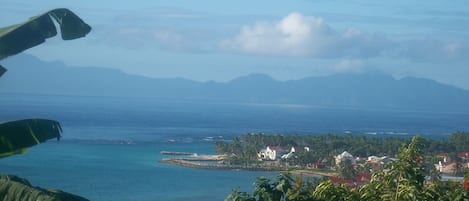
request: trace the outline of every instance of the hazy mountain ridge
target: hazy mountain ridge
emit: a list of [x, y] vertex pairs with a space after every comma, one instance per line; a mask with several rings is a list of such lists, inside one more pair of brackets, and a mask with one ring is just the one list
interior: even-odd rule
[[316, 105], [332, 107], [402, 109], [441, 111], [469, 111], [469, 91], [443, 84], [427, 79], [408, 77], [397, 80], [390, 76], [382, 74], [340, 74], [324, 77], [311, 77], [298, 80], [278, 81], [265, 74], [254, 74], [237, 78], [227, 82], [200, 82], [179, 78], [173, 78], [157, 79], [134, 75], [130, 75], [117, 70], [103, 68], [81, 67], [69, 67], [59, 62], [45, 62], [28, 55], [20, 55], [8, 59], [3, 64], [8, 70], [0, 80], [0, 92], [7, 93], [61, 94], [70, 95], [101, 96], [118, 96], [156, 97], [172, 99], [187, 99], [266, 103], [278, 103]]

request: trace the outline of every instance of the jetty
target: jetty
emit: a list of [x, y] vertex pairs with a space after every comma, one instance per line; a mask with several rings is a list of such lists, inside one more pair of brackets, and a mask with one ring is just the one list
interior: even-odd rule
[[188, 152], [184, 152], [168, 151], [161, 151], [160, 154], [165, 155], [196, 155], [196, 153]]
[[275, 164], [269, 163], [259, 164], [255, 164], [237, 165], [227, 164], [223, 162], [227, 155], [216, 155], [200, 154], [189, 152], [165, 151], [159, 152], [163, 155], [170, 155], [174, 157], [168, 158], [163, 158], [158, 162], [193, 168], [207, 169], [222, 170], [235, 170], [258, 171], [268, 171], [289, 172], [295, 175], [298, 175], [314, 177], [330, 177], [337, 175], [334, 173], [315, 170], [304, 170], [306, 169], [298, 170], [300, 169], [294, 170], [290, 169], [291, 167]]
[[177, 165], [181, 166], [194, 168], [209, 169], [230, 170], [238, 170], [259, 171], [284, 171], [287, 169], [283, 167], [274, 166], [270, 166], [248, 165], [232, 165], [216, 163], [206, 163], [188, 160], [187, 159], [175, 158], [164, 158], [160, 160], [161, 163], [165, 163]]

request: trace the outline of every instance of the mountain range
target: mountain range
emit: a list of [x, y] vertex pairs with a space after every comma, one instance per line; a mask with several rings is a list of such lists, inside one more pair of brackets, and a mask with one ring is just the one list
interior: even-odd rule
[[324, 107], [341, 108], [421, 110], [428, 111], [461, 112], [469, 112], [469, 91], [449, 85], [443, 84], [429, 79], [410, 77], [398, 79], [386, 74], [341, 74], [319, 77], [310, 77], [298, 80], [278, 81], [265, 74], [253, 74], [237, 78], [227, 82], [201, 82], [179, 78], [152, 78], [128, 74], [114, 69], [91, 67], [71, 67], [59, 62], [46, 62], [29, 55], [22, 54], [9, 58], [2, 63], [8, 70], [0, 79], [0, 93], [18, 93], [51, 94], [86, 96], [141, 97], [153, 97], [157, 98], [241, 102], [251, 103], [292, 104], [311, 105]]

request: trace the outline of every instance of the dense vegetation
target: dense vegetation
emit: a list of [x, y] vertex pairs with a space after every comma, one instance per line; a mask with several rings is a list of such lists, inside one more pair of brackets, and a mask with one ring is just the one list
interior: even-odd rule
[[[396, 157], [399, 149], [404, 144], [408, 144], [412, 138], [404, 136], [397, 137], [353, 135], [335, 135], [331, 134], [323, 135], [267, 135], [259, 133], [247, 134], [235, 138], [229, 142], [220, 141], [216, 143], [215, 147], [218, 154], [229, 154], [232, 156], [227, 160], [233, 164], [257, 163], [257, 152], [267, 146], [281, 146], [286, 148], [295, 147], [300, 147], [301, 149], [297, 150], [296, 157], [290, 160], [289, 162], [302, 166], [325, 159], [332, 163], [332, 158], [344, 151], [348, 151], [357, 157], [380, 156]], [[469, 133], [463, 132], [457, 132], [444, 139], [426, 139], [422, 138], [422, 151], [426, 154], [428, 162], [437, 163], [436, 155], [439, 153], [447, 153], [451, 156], [456, 159], [456, 154], [465, 151], [469, 151]], [[309, 147], [311, 151], [305, 151], [302, 147]]]
[[352, 187], [341, 184], [337, 184], [327, 180], [319, 183], [319, 184], [303, 180], [302, 176], [294, 178], [290, 175], [286, 174], [281, 174], [274, 180], [259, 177], [252, 194], [245, 192], [241, 192], [236, 189], [225, 199], [228, 201], [312, 201], [361, 200], [367, 201], [384, 200], [394, 201], [421, 200], [458, 200], [462, 201], [468, 199], [467, 192], [464, 192], [463, 186], [459, 182], [441, 181], [437, 178], [431, 181], [425, 180], [425, 167], [423, 161], [424, 151], [424, 147], [427, 142], [422, 138], [418, 137], [414, 137], [407, 146], [403, 146], [397, 154], [398, 161], [388, 164], [384, 171], [378, 171], [373, 174], [370, 181], [364, 185], [356, 187]]

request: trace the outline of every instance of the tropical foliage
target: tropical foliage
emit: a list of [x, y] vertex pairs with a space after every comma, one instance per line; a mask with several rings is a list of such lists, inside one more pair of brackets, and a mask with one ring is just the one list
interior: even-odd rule
[[[266, 146], [280, 146], [288, 149], [293, 146], [301, 148], [295, 153], [296, 157], [287, 161], [298, 166], [304, 166], [321, 160], [325, 158], [330, 159], [344, 151], [347, 151], [358, 157], [379, 156], [383, 156], [396, 157], [399, 149], [402, 145], [410, 143], [411, 138], [404, 136], [396, 137], [382, 136], [346, 135], [335, 135], [331, 134], [319, 135], [269, 135], [257, 133], [243, 135], [235, 138], [230, 142], [220, 141], [215, 144], [216, 151], [220, 154], [230, 154], [235, 153], [238, 160], [233, 162], [247, 163], [257, 161], [252, 157], [260, 150], [266, 148]], [[444, 152], [454, 156], [453, 159], [458, 160], [457, 153], [469, 150], [467, 146], [469, 143], [469, 133], [461, 132], [457, 132], [444, 139], [421, 139], [426, 146], [422, 147], [422, 151], [428, 156], [435, 156], [439, 153]], [[434, 157], [429, 157], [426, 159], [433, 163], [438, 163], [438, 159]], [[302, 149], [304, 147], [309, 147], [309, 152]], [[462, 175], [462, 170], [458, 172]]]
[[[70, 40], [86, 36], [90, 32], [91, 27], [75, 14], [67, 9], [62, 8], [52, 10], [40, 15], [31, 18], [25, 22], [7, 27], [0, 28], [0, 60], [12, 55], [17, 54], [27, 49], [43, 43], [46, 39], [57, 35], [57, 29], [53, 19], [60, 27], [61, 35], [64, 40]], [[61, 130], [60, 125], [57, 121], [41, 119], [27, 119], [25, 120], [14, 121], [0, 124], [0, 158], [8, 156], [17, 153], [23, 153], [26, 148], [53, 138], [60, 139], [60, 134]], [[0, 76], [7, 70], [3, 67], [0, 67]]]
[[38, 187], [34, 187], [26, 180], [13, 175], [0, 175], [0, 200], [3, 201], [17, 200], [20, 201], [78, 201], [88, 201], [85, 198], [58, 190], [49, 190]]
[[[76, 15], [68, 9], [61, 8], [52, 10], [38, 16], [33, 17], [25, 22], [0, 29], [0, 60], [19, 53], [27, 49], [43, 43], [46, 39], [57, 35], [57, 29], [54, 20], [60, 27], [62, 39], [69, 40], [86, 36], [92, 28]], [[27, 119], [7, 122], [0, 124], [0, 158], [11, 156], [11, 155], [25, 152], [26, 148], [54, 138], [60, 139], [61, 128], [59, 122], [53, 120], [41, 119]], [[0, 176], [0, 197], [3, 201], [18, 200], [35, 200], [52, 201], [67, 200], [76, 201], [86, 200], [84, 198], [59, 191], [53, 191], [31, 186], [26, 180], [13, 176]], [[0, 65], [0, 77], [6, 72], [6, 68]]]
[[438, 180], [428, 183], [425, 179], [425, 173], [423, 163], [422, 142], [422, 138], [414, 137], [408, 145], [401, 148], [398, 154], [398, 161], [390, 164], [385, 170], [374, 173], [370, 182], [360, 187], [351, 188], [342, 184], [335, 184], [330, 181], [323, 181], [314, 187], [311, 182], [302, 183], [302, 177], [297, 177], [295, 180], [288, 176], [281, 175], [274, 181], [264, 178], [258, 178], [252, 195], [245, 192], [241, 192], [236, 189], [226, 198], [226, 201], [299, 201], [307, 200], [315, 201], [331, 201], [344, 200], [353, 201], [357, 200], [372, 201], [380, 200], [391, 201], [409, 201], [432, 200], [457, 200], [462, 201], [467, 198], [460, 182], [448, 182]]
[[15, 154], [24, 152], [26, 148], [43, 142], [49, 139], [54, 138], [60, 139], [61, 127], [59, 122], [53, 120], [39, 119], [28, 119], [24, 120], [12, 121], [0, 124], [0, 158], [9, 156]]
[[229, 201], [257, 201], [255, 200], [264, 201], [306, 201], [311, 199], [311, 195], [314, 191], [314, 186], [318, 184], [312, 181], [303, 181], [302, 177], [293, 178], [291, 174], [279, 174], [275, 180], [263, 177], [259, 177], [255, 184], [254, 191], [252, 195], [245, 192], [241, 192], [237, 189], [233, 189], [232, 193], [224, 200]]
[[62, 39], [66, 40], [70, 40], [86, 36], [91, 31], [91, 27], [75, 14], [69, 10], [64, 8], [52, 10], [40, 15], [31, 18], [25, 22], [7, 27], [0, 28], [0, 60], [12, 55], [17, 54], [25, 50], [45, 42], [46, 39], [57, 35], [57, 29], [53, 20], [59, 25]]

